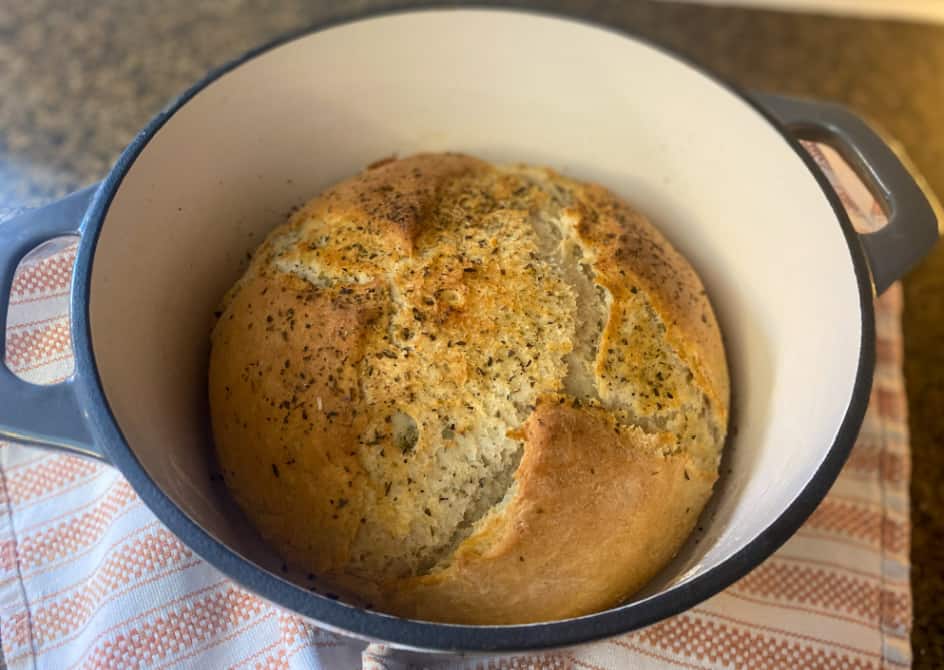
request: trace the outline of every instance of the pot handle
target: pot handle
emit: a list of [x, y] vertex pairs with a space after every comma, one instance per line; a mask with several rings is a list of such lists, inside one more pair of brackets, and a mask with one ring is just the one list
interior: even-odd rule
[[870, 267], [875, 294], [879, 295], [929, 253], [938, 239], [938, 224], [934, 209], [918, 183], [887, 143], [859, 117], [841, 105], [764, 93], [756, 93], [752, 96], [766, 111], [799, 138], [830, 144], [850, 166], [881, 204], [887, 215], [887, 225], [874, 233], [858, 235]]
[[62, 382], [52, 385], [37, 385], [22, 380], [11, 372], [6, 363], [6, 330], [8, 307], [14, 275], [21, 259], [40, 244], [55, 237], [80, 234], [83, 217], [97, 189], [97, 184], [74, 193], [45, 207], [29, 211], [0, 224], [0, 439], [29, 444], [63, 449], [76, 454], [105, 460], [103, 452], [94, 444], [88, 426], [86, 414], [78, 397], [74, 374]]

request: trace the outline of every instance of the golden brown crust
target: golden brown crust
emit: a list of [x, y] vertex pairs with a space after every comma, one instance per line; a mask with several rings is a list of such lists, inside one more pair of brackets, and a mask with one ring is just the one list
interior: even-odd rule
[[645, 584], [674, 554], [692, 529], [711, 491], [715, 475], [698, 470], [686, 454], [661, 455], [666, 436], [649, 435], [636, 428], [619, 428], [608, 413], [600, 409], [572, 407], [570, 400], [547, 398], [541, 401], [523, 428], [526, 447], [517, 475], [517, 495], [503, 512], [487, 518], [479, 530], [462, 544], [447, 569], [394, 585], [385, 604], [392, 610], [414, 618], [462, 623], [497, 624], [524, 623], [581, 616], [616, 604]]
[[644, 216], [602, 187], [591, 184], [577, 185], [579, 222], [577, 229], [581, 239], [597, 252], [595, 268], [599, 282], [609, 290], [617, 304], [631, 301], [636, 289], [644, 292], [664, 324], [668, 341], [693, 372], [696, 382], [708, 396], [717, 412], [718, 427], [723, 431], [726, 427], [729, 392], [729, 380], [724, 350], [716, 317], [699, 278], [691, 266]]
[[[314, 199], [268, 237], [229, 296], [213, 333], [209, 380], [214, 436], [224, 479], [250, 520], [289, 562], [387, 611], [422, 618], [470, 623], [518, 623], [576, 616], [613, 605], [643, 585], [679, 549], [711, 492], [727, 420], [728, 380], [721, 340], [710, 304], [694, 271], [648, 221], [606, 190], [531, 168], [497, 168], [467, 156], [431, 154], [382, 162]], [[575, 384], [571, 368], [585, 359], [589, 378]]]
[[410, 254], [415, 238], [427, 220], [430, 209], [435, 204], [441, 185], [449, 179], [488, 168], [487, 164], [470, 157], [454, 154], [432, 154], [403, 160], [381, 161], [356, 177], [342, 182], [311, 202], [294, 217], [299, 221], [316, 218], [342, 222], [345, 227], [352, 229], [362, 226], [364, 235], [380, 236], [402, 253]]
[[290, 275], [259, 275], [246, 282], [216, 326], [210, 361], [210, 402], [219, 463], [227, 485], [258, 528], [289, 560], [302, 558], [317, 573], [347, 561], [346, 551], [356, 532], [356, 515], [338, 513], [339, 508], [361, 509], [366, 492], [363, 471], [351, 447], [359, 428], [355, 411], [360, 385], [349, 362], [359, 357], [365, 328], [380, 313], [376, 287], [361, 287], [361, 301], [335, 291], [320, 290]]

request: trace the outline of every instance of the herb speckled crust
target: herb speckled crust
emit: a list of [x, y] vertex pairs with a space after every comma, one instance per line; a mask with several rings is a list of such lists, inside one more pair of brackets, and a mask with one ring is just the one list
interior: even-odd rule
[[712, 491], [727, 422], [728, 380], [720, 334], [709, 303], [694, 271], [646, 219], [599, 186], [578, 183], [543, 169], [495, 166], [461, 155], [429, 154], [382, 162], [323, 193], [271, 234], [255, 254], [248, 270], [227, 296], [211, 339], [210, 399], [217, 454], [226, 483], [252, 522], [288, 561], [375, 608], [411, 617], [470, 623], [519, 623], [575, 616], [612, 606], [638, 589], [679, 550]]

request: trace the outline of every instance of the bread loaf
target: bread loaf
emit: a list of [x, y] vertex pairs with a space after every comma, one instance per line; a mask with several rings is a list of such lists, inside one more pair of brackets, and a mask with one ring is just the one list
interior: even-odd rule
[[644, 585], [676, 553], [692, 530], [716, 479], [727, 422], [729, 383], [721, 337], [705, 291], [692, 268], [642, 215], [601, 187], [528, 166], [498, 167], [460, 154], [425, 154], [379, 164], [321, 194], [269, 235], [225, 300], [213, 333], [208, 386], [216, 451], [225, 482], [246, 515], [285, 560], [376, 609], [417, 619], [479, 624], [524, 623], [572, 617], [614, 606]]

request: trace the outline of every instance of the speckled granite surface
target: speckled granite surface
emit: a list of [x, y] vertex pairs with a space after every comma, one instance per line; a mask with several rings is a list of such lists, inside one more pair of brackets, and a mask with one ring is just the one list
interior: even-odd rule
[[[0, 219], [11, 209], [37, 205], [101, 178], [121, 149], [163, 104], [211, 68], [276, 35], [333, 16], [391, 3], [354, 0], [345, 3], [218, 0], [196, 3], [174, 0], [152, 3], [76, 0], [4, 0], [0, 5], [0, 209]], [[875, 121], [900, 140], [936, 192], [944, 195], [944, 27], [643, 2], [561, 0], [528, 3], [632, 29], [673, 46], [743, 85], [842, 101]], [[915, 613], [914, 646], [916, 667], [944, 668], [944, 411], [944, 250], [942, 245], [906, 282], [906, 373], [910, 400], [914, 469], [912, 501]]]

